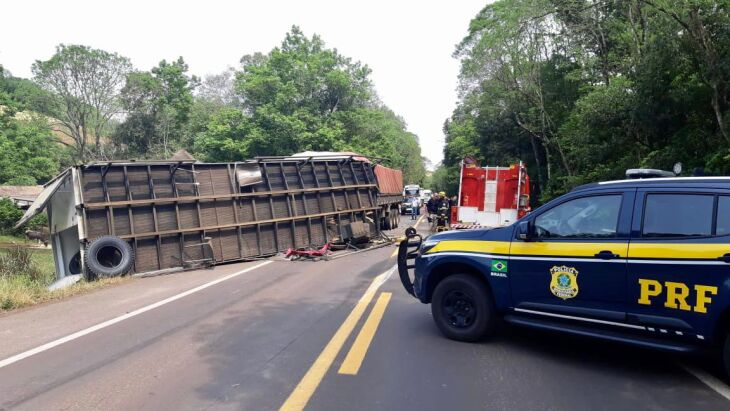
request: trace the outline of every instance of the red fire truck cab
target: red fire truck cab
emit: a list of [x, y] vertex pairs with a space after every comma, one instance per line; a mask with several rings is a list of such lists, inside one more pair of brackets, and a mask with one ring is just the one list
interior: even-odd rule
[[529, 177], [522, 162], [505, 167], [480, 167], [473, 158], [467, 157], [461, 163], [458, 199], [458, 206], [452, 209], [451, 228], [455, 229], [504, 226], [512, 223], [530, 211], [529, 200], [530, 190]]

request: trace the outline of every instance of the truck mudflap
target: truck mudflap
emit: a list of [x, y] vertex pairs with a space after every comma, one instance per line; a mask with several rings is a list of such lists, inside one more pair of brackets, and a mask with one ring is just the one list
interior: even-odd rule
[[418, 256], [418, 252], [422, 241], [422, 238], [413, 227], [409, 227], [405, 233], [407, 238], [400, 242], [398, 253], [397, 263], [399, 276], [403, 286], [408, 293], [415, 297], [413, 281], [411, 278], [410, 270], [415, 269], [415, 264], [414, 260]]

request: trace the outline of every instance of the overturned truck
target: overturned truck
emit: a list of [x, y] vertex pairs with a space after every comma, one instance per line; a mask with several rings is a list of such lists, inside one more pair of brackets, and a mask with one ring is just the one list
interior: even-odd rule
[[363, 157], [338, 155], [311, 157], [263, 157], [237, 163], [201, 163], [194, 160], [104, 162], [71, 167], [52, 180], [20, 221], [19, 226], [46, 208], [48, 214], [57, 278], [83, 273], [92, 276], [106, 276], [202, 266], [272, 255], [290, 248], [302, 248], [379, 236], [382, 228], [392, 228], [398, 223], [392, 216], [397, 215], [398, 199], [390, 196], [381, 196], [376, 172], [388, 178], [387, 191], [394, 192], [400, 172], [372, 163]]

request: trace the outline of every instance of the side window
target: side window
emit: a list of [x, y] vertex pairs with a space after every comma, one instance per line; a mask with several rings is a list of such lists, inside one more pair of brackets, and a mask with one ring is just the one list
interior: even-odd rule
[[712, 234], [712, 228], [714, 196], [697, 194], [649, 194], [646, 199], [642, 235], [646, 237], [676, 237], [699, 236], [708, 236]]
[[619, 214], [621, 206], [622, 195], [604, 195], [574, 199], [559, 205], [538, 216], [535, 220], [536, 233], [539, 238], [608, 238], [616, 237]]
[[730, 235], [730, 196], [719, 196], [717, 212], [717, 216], [716, 235]]

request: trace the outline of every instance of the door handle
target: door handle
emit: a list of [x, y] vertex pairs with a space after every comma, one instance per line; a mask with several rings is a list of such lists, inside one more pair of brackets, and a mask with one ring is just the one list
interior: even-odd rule
[[717, 259], [726, 263], [730, 263], [730, 253], [727, 253], [722, 256], [718, 257]]
[[[609, 250], [603, 250], [598, 253], [597, 252], [594, 256], [604, 260], [615, 259], [621, 257], [617, 254], [616, 254]], [[730, 262], [730, 253], [728, 256], [729, 260], [728, 262]]]

